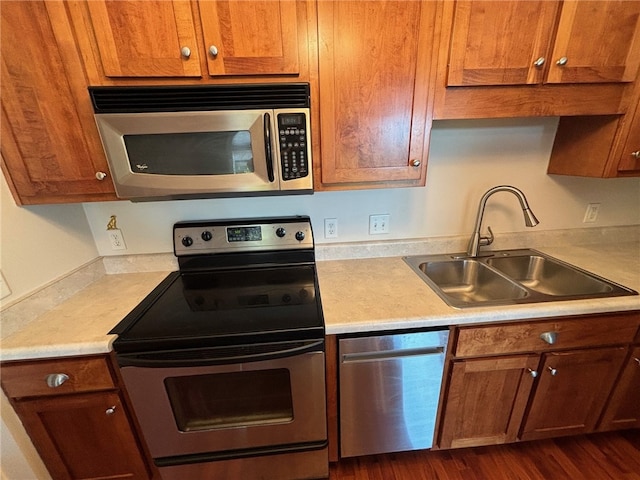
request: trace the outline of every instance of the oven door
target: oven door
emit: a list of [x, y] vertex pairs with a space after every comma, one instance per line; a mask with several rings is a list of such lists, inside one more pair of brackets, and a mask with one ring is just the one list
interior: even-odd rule
[[241, 193], [276, 191], [280, 189], [280, 180], [277, 165], [277, 136], [275, 112], [271, 110], [230, 110], [218, 111], [96, 114], [96, 120], [115, 186], [117, 195], [122, 198], [185, 197], [191, 195]]
[[227, 365], [184, 367], [163, 367], [153, 368], [133, 366], [121, 366], [122, 376], [152, 456], [158, 458], [207, 453], [242, 451], [264, 447], [288, 446], [326, 442], [324, 351], [312, 351], [289, 357], [260, 361]]

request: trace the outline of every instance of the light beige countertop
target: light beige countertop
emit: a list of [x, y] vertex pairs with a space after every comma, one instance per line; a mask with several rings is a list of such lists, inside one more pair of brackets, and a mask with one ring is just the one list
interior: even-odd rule
[[[514, 319], [522, 319], [620, 311], [640, 310], [640, 296], [632, 296], [590, 300], [576, 300], [512, 306], [457, 309], [448, 306], [411, 269], [399, 256], [348, 260], [323, 260], [317, 262], [318, 274], [327, 334], [333, 334], [453, 325]], [[167, 274], [167, 270], [158, 272], [104, 274], [88, 286], [2, 340], [0, 347], [0, 360], [12, 360], [93, 354], [109, 352], [115, 336], [107, 332], [129, 313]], [[626, 243], [536, 248], [543, 252], [636, 290], [640, 290], [640, 245], [637, 241]]]
[[[460, 309], [450, 308], [399, 256], [365, 259], [318, 262], [318, 274], [327, 334], [335, 334], [456, 325], [487, 322], [621, 311], [640, 310], [640, 296], [632, 296], [579, 300], [562, 301], [506, 306], [477, 307]], [[616, 244], [541, 248], [537, 250], [640, 292], [640, 244], [633, 242]]]
[[29, 323], [22, 329], [2, 340], [0, 347], [0, 360], [12, 360], [95, 354], [109, 352], [116, 336], [107, 333], [134, 308], [169, 272], [146, 272], [109, 275], [105, 275], [61, 304]]

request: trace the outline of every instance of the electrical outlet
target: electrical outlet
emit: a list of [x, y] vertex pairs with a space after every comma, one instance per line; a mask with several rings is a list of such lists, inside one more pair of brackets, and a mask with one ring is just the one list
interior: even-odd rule
[[0, 299], [4, 298], [11, 294], [12, 292], [1, 271], [0, 272]]
[[324, 238], [338, 238], [338, 222], [336, 218], [328, 218], [324, 220]]
[[601, 203], [591, 203], [586, 206], [587, 208], [583, 219], [583, 223], [592, 223], [596, 222], [598, 216], [599, 210]]
[[378, 214], [376, 215], [370, 215], [369, 220], [369, 234], [372, 235], [389, 233], [389, 224], [390, 214]]
[[127, 248], [121, 231], [120, 229], [110, 229], [106, 231], [111, 245], [112, 250], [124, 250]]

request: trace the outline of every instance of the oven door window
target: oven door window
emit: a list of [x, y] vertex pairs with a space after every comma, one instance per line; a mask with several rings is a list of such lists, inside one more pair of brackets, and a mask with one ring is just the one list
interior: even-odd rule
[[167, 377], [164, 383], [178, 429], [183, 432], [290, 422], [293, 421], [293, 404], [289, 371], [284, 368], [277, 369], [221, 373], [189, 376]]
[[131, 171], [137, 173], [171, 175], [229, 175], [255, 172], [251, 141], [251, 132], [247, 130], [223, 131], [124, 135], [123, 139], [126, 147]]

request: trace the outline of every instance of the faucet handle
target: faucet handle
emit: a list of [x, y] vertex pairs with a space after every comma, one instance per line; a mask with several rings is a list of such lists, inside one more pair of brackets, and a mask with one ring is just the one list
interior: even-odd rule
[[480, 246], [484, 246], [491, 245], [492, 244], [494, 240], [494, 236], [490, 226], [487, 226], [488, 232], [488, 236], [480, 236], [479, 244]]

